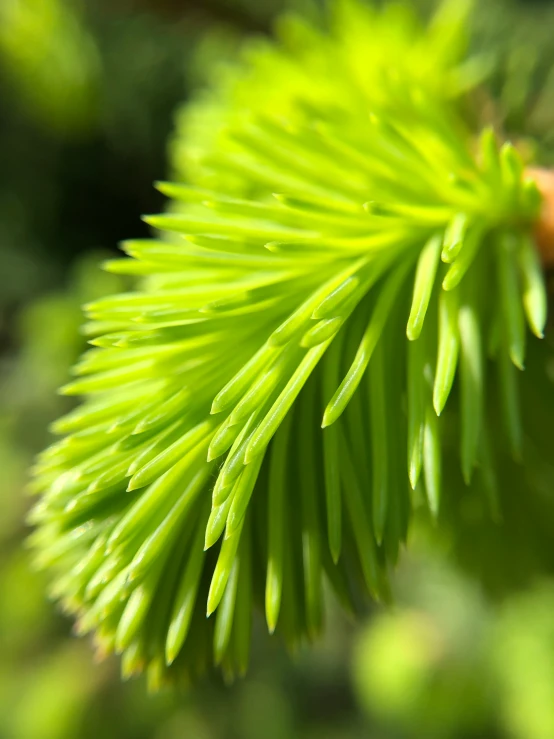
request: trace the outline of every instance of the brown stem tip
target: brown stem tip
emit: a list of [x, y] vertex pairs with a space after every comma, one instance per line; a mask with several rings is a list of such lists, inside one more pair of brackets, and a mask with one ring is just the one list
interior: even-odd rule
[[528, 168], [525, 173], [534, 180], [543, 198], [543, 202], [540, 217], [535, 228], [535, 236], [538, 248], [544, 265], [550, 267], [554, 266], [554, 170], [543, 169], [539, 168]]

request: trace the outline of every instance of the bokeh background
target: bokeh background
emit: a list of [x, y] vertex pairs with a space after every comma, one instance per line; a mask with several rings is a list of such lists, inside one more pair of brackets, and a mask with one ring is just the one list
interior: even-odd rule
[[[537, 565], [520, 571], [528, 552], [525, 538], [514, 536], [492, 554], [483, 546], [483, 531], [473, 547], [471, 526], [464, 543], [430, 529], [425, 520], [414, 528], [411, 554], [405, 557], [394, 582], [396, 606], [390, 611], [374, 610], [363, 624], [351, 624], [330, 607], [325, 641], [291, 658], [281, 648], [256, 633], [251, 672], [233, 687], [210, 681], [185, 694], [148, 696], [143, 682], [120, 683], [117, 660], [95, 664], [88, 643], [72, 636], [70, 625], [48, 601], [42, 576], [32, 570], [25, 547], [26, 473], [34, 454], [48, 442], [48, 424], [65, 410], [68, 399], [55, 394], [86, 342], [79, 332], [81, 303], [124, 287], [121, 278], [101, 272], [96, 265], [123, 239], [148, 235], [139, 215], [158, 211], [164, 204], [150, 183], [168, 175], [171, 134], [180, 105], [215, 73], [246, 36], [270, 33], [275, 16], [287, 7], [312, 12], [314, 0], [82, 0], [0, 0], [0, 739], [316, 739], [554, 739], [554, 538], [536, 553]], [[476, 3], [471, 40], [475, 52], [490, 54], [493, 66], [487, 89], [473, 101], [541, 162], [554, 164], [554, 2], [491, 0]], [[541, 468], [546, 507], [554, 510], [554, 471]], [[431, 0], [413, 0], [424, 16], [433, 7]]]

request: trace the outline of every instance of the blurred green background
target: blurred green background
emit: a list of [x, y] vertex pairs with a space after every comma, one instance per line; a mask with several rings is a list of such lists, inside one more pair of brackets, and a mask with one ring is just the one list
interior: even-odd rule
[[[249, 677], [235, 685], [204, 684], [185, 695], [147, 696], [143, 681], [121, 684], [115, 659], [95, 665], [88, 643], [71, 636], [70, 625], [47, 600], [43, 578], [31, 570], [25, 548], [26, 468], [48, 440], [47, 424], [66, 410], [68, 399], [55, 395], [86, 340], [79, 334], [81, 303], [124, 287], [119, 277], [101, 272], [96, 264], [123, 239], [148, 234], [139, 216], [164, 207], [151, 183], [171, 170], [165, 156], [176, 110], [194, 89], [208, 82], [216, 63], [232, 54], [244, 36], [269, 33], [275, 15], [287, 6], [311, 12], [314, 0], [93, 0], [0, 0], [0, 739], [84, 739], [100, 737], [171, 739], [488, 739], [554, 739], [554, 583], [551, 551], [538, 568], [542, 578], [516, 578], [519, 588], [494, 588], [472, 553], [471, 527], [465, 545], [467, 556], [451, 556], [456, 542], [430, 531], [425, 521], [414, 530], [413, 546], [395, 578], [396, 604], [392, 611], [377, 610], [356, 627], [330, 608], [325, 642], [290, 659], [279, 644], [267, 643], [259, 623]], [[491, 110], [501, 126], [545, 163], [554, 163], [554, 2], [489, 0], [476, 4], [472, 43], [476, 51], [490, 53], [495, 63], [487, 92], [476, 95], [476, 109]], [[524, 558], [525, 538], [490, 567], [510, 582], [512, 563]], [[549, 484], [554, 477], [550, 468], [540, 474]], [[434, 3], [418, 0], [423, 15]]]

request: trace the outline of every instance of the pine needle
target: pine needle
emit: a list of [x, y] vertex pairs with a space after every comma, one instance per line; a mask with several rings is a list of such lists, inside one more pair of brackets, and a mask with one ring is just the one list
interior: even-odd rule
[[[169, 199], [164, 213], [144, 218], [156, 230], [153, 238], [123, 242], [124, 258], [107, 262], [106, 270], [131, 275], [136, 289], [90, 302], [84, 332], [91, 343], [61, 393], [83, 396], [82, 404], [51, 426], [59, 438], [36, 460], [32, 488], [40, 497], [28, 520], [36, 527], [29, 541], [37, 564], [50, 572], [54, 596], [77, 618], [79, 633], [94, 632], [104, 650], [122, 652], [122, 674], [147, 673], [150, 686], [195, 679], [216, 664], [228, 680], [247, 671], [253, 604], [264, 604], [268, 630], [281, 636], [291, 651], [320, 633], [324, 620], [323, 574], [345, 608], [353, 613], [367, 596], [388, 600], [387, 571], [397, 560], [414, 511], [408, 488], [424, 487], [431, 515], [438, 520], [451, 492], [453, 449], [459, 448], [462, 475], [469, 486], [476, 466], [492, 517], [498, 521], [502, 504], [490, 434], [521, 458], [525, 429], [519, 406], [519, 378], [527, 341], [525, 319], [537, 338], [545, 332], [547, 303], [544, 277], [532, 236], [541, 202], [515, 146], [499, 143], [491, 130], [472, 132], [457, 96], [484, 77], [485, 61], [461, 56], [467, 3], [447, 2], [427, 29], [398, 14], [379, 12], [353, 0], [322, 16], [319, 30], [297, 21], [283, 25], [283, 39], [245, 55], [232, 74], [219, 76], [210, 95], [191, 100], [180, 117], [172, 148], [173, 181], [156, 185]], [[492, 417], [487, 394], [492, 364], [499, 377], [501, 415]]]

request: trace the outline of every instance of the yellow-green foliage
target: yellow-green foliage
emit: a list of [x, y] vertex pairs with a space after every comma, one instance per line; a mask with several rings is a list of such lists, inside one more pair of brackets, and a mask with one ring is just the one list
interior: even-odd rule
[[[53, 593], [77, 619], [79, 632], [93, 631], [101, 652], [117, 651], [126, 676], [147, 668], [152, 685], [196, 676], [215, 662], [228, 677], [247, 670], [252, 608], [263, 604], [269, 631], [280, 633], [291, 649], [321, 632], [324, 615], [322, 581], [327, 578], [345, 609], [356, 612], [367, 595], [388, 599], [387, 567], [396, 562], [417, 498], [425, 494], [431, 514], [439, 515], [443, 485], [442, 444], [459, 445], [462, 477], [471, 485], [476, 466], [494, 496], [494, 472], [485, 399], [489, 352], [502, 374], [505, 435], [518, 455], [521, 441], [516, 375], [525, 362], [526, 322], [541, 337], [547, 309], [541, 271], [530, 234], [541, 203], [534, 183], [525, 178], [521, 157], [509, 142], [500, 147], [490, 129], [477, 136], [465, 126], [456, 98], [484, 72], [478, 60], [463, 61], [465, 4], [447, 3], [426, 30], [405, 10], [373, 11], [361, 3], [336, 2], [322, 29], [292, 18], [283, 22], [280, 43], [255, 46], [183, 115], [173, 152], [178, 182], [158, 184], [171, 201], [166, 214], [146, 217], [160, 237], [122, 245], [131, 259], [110, 261], [107, 270], [139, 277], [137, 290], [89, 303], [86, 330], [93, 346], [75, 366], [75, 378], [61, 391], [85, 397], [81, 405], [52, 426], [62, 438], [39, 456], [33, 488], [42, 495], [32, 514], [37, 563], [53, 572]], [[453, 405], [460, 416], [459, 431], [443, 434]], [[457, 377], [458, 401], [447, 401]]]

